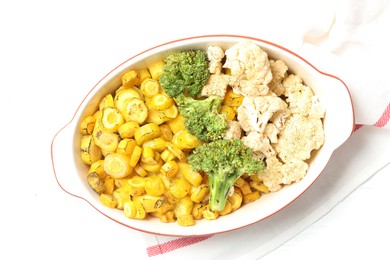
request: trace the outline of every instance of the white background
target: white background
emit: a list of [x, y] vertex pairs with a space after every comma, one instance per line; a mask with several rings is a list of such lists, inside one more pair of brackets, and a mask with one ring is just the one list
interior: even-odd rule
[[[235, 34], [252, 36], [270, 40], [297, 51], [302, 44], [302, 36], [306, 33], [308, 21], [314, 21], [313, 34], [329, 24], [316, 23], [309, 10], [321, 8], [311, 1], [103, 1], [46, 1], [42, 0], [30, 1], [0, 1], [0, 72], [1, 100], [0, 104], [1, 170], [0, 191], [1, 201], [0, 226], [0, 259], [50, 258], [57, 259], [125, 259], [146, 258], [146, 243], [142, 234], [112, 222], [98, 213], [84, 201], [68, 195], [57, 184], [53, 174], [50, 152], [51, 142], [56, 132], [69, 121], [85, 95], [106, 73], [125, 60], [143, 50], [174, 39], [197, 35], [214, 34]], [[386, 235], [390, 233], [389, 192], [390, 170], [388, 165], [358, 188], [313, 225], [270, 253], [265, 259], [312, 258], [322, 259], [343, 257], [384, 259], [388, 257]], [[387, 144], [378, 145], [378, 151], [385, 150]], [[321, 12], [325, 21], [329, 10]], [[255, 250], [251, 257], [263, 255]], [[219, 251], [225, 246], [221, 240]], [[369, 70], [370, 64], [361, 63]], [[182, 255], [188, 260], [191, 255]]]

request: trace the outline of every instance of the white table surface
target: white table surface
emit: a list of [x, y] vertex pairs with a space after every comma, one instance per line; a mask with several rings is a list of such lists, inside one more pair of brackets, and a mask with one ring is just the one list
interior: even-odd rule
[[[0, 135], [2, 139], [1, 146], [0, 190], [1, 200], [0, 227], [0, 259], [120, 259], [147, 259], [145, 242], [139, 232], [131, 230], [108, 220], [85, 202], [67, 194], [58, 186], [54, 177], [50, 154], [50, 147], [53, 136], [70, 119], [81, 100], [98, 80], [113, 68], [131, 56], [145, 49], [166, 41], [197, 34], [224, 33], [249, 34], [254, 36], [253, 29], [227, 22], [216, 27], [210, 17], [210, 27], [194, 27], [165, 32], [163, 27], [175, 24], [175, 19], [157, 15], [161, 4], [136, 4], [113, 1], [24, 1], [0, 2], [0, 52], [1, 120]], [[375, 259], [389, 257], [387, 236], [390, 232], [390, 166], [387, 165], [359, 187], [314, 224], [269, 254], [264, 259], [284, 259], [288, 257], [306, 259]], [[236, 18], [243, 26], [255, 19], [241, 13]], [[182, 10], [177, 19], [182, 19], [186, 16]], [[167, 8], [162, 12], [170, 16]], [[168, 7], [175, 3], [167, 1]]]

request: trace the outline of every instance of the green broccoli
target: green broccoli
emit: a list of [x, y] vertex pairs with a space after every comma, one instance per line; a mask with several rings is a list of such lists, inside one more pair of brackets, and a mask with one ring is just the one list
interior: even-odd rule
[[184, 51], [176, 52], [169, 55], [165, 58], [165, 64], [162, 75], [161, 75], [159, 80], [161, 85], [167, 94], [172, 97], [177, 97], [179, 94], [184, 93], [194, 97], [198, 95], [202, 88], [206, 83], [209, 77], [208, 60], [206, 51], [201, 50], [186, 50]]
[[246, 173], [250, 175], [260, 172], [265, 169], [265, 163], [256, 157], [251, 149], [245, 146], [241, 140], [237, 139], [223, 139], [212, 142], [203, 144], [194, 149], [192, 153], [188, 158], [188, 161], [192, 168], [197, 171], [204, 171], [208, 176], [210, 188], [210, 196], [209, 201], [210, 209], [217, 211], [223, 210], [225, 206], [228, 194], [230, 189], [234, 184], [234, 183], [242, 174]]
[[205, 142], [212, 141], [223, 138], [226, 132], [227, 128], [227, 116], [223, 113], [219, 113], [221, 106], [222, 99], [216, 96], [211, 96], [206, 99], [201, 100], [197, 100], [190, 97], [187, 97], [182, 94], [176, 98], [176, 103], [178, 104], [179, 114], [185, 117], [184, 124], [186, 128], [190, 133], [194, 135], [201, 141]]

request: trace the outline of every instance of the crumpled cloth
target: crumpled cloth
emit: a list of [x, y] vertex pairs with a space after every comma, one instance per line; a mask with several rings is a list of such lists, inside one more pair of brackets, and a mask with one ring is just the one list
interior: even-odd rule
[[[254, 11], [247, 7], [248, 14], [234, 17], [236, 23], [230, 24], [226, 17], [222, 23], [225, 29], [230, 26], [231, 31], [271, 41], [291, 49], [315, 65], [318, 69], [336, 75], [347, 84], [353, 100], [356, 126], [352, 136], [335, 152], [326, 168], [318, 180], [299, 198], [283, 210], [259, 223], [231, 232], [221, 234], [196, 237], [168, 237], [145, 234], [146, 250], [150, 259], [215, 259], [220, 256], [226, 259], [258, 259], [266, 255], [310, 226], [327, 213], [368, 179], [390, 163], [390, 126], [388, 122], [390, 117], [390, 82], [387, 63], [390, 59], [388, 29], [390, 22], [390, 0], [343, 1], [273, 1], [262, 7], [263, 10], [270, 10], [267, 14], [255, 15], [259, 10]], [[285, 6], [280, 10], [279, 5]]]

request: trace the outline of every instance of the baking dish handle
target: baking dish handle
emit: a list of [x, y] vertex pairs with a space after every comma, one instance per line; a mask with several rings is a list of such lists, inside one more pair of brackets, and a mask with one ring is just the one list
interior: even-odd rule
[[[51, 146], [51, 158], [54, 175], [58, 184], [63, 190], [71, 195], [79, 197], [86, 189], [81, 173], [88, 171], [88, 167], [81, 162], [80, 156], [76, 157], [80, 152], [77, 144], [77, 140], [73, 139], [75, 128], [74, 123], [70, 122], [58, 131], [53, 138]], [[79, 160], [80, 162], [76, 165]], [[86, 169], [81, 169], [83, 167]]]

